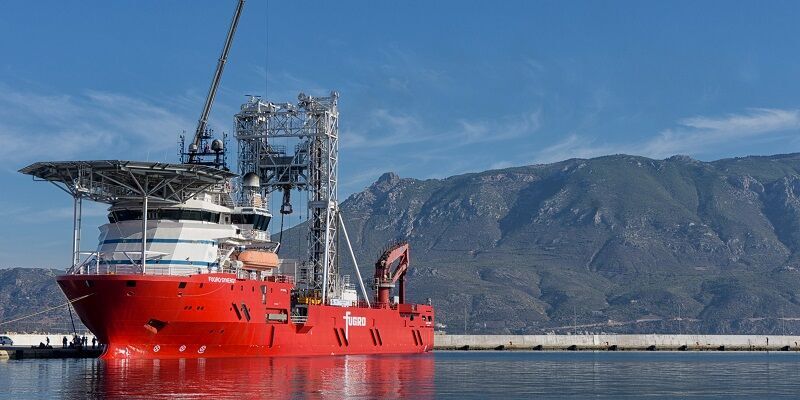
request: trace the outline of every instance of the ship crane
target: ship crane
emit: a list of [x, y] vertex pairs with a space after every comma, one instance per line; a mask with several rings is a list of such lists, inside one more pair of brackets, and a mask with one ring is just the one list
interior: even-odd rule
[[[184, 151], [183, 137], [181, 137], [180, 151], [183, 162], [210, 165], [221, 167], [225, 166], [225, 158], [223, 141], [214, 138], [209, 146], [207, 140], [212, 139], [213, 135], [208, 128], [208, 117], [216, 95], [223, 72], [243, 8], [245, 0], [239, 0], [225, 40], [222, 52], [218, 61], [216, 69], [198, 122], [193, 140], [188, 149]], [[205, 162], [201, 159], [205, 156], [211, 156], [215, 159], [211, 162]]]
[[[405, 242], [400, 242], [388, 248], [381, 256], [375, 264], [375, 274], [374, 278], [375, 290], [375, 300], [379, 307], [385, 307], [389, 305], [389, 298], [391, 289], [399, 282], [399, 304], [405, 303], [405, 277], [409, 264], [409, 245]], [[392, 265], [396, 262], [398, 263], [393, 272], [391, 269]]]

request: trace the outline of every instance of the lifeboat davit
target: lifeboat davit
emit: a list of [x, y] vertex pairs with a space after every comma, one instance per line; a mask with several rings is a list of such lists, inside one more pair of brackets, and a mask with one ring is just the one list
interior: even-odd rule
[[237, 259], [242, 262], [245, 269], [272, 269], [277, 267], [279, 263], [278, 255], [272, 252], [252, 250], [245, 250], [238, 255]]

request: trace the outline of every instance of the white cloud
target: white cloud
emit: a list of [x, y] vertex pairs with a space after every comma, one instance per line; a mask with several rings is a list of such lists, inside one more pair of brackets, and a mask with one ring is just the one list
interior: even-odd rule
[[762, 109], [750, 109], [744, 114], [730, 114], [723, 117], [714, 117], [696, 116], [679, 121], [679, 128], [664, 130], [659, 135], [640, 146], [638, 153], [650, 157], [661, 158], [676, 154], [686, 154], [695, 155], [707, 152], [717, 146], [767, 135], [782, 133], [800, 128], [800, 110]]
[[516, 164], [510, 161], [500, 161], [494, 163], [489, 166], [489, 169], [493, 170], [496, 169], [502, 169], [512, 167]]
[[719, 150], [720, 146], [725, 146], [739, 144], [743, 141], [768, 138], [774, 136], [784, 135], [788, 132], [800, 129], [800, 109], [775, 109], [755, 108], [739, 114], [730, 114], [720, 117], [696, 116], [678, 121], [677, 127], [663, 130], [654, 137], [637, 143], [597, 143], [593, 138], [572, 134], [563, 140], [538, 152], [535, 157], [537, 162], [551, 162], [571, 158], [588, 158], [602, 155], [623, 153], [640, 155], [655, 158], [664, 158], [677, 154], [684, 154], [696, 156]]
[[424, 85], [430, 85], [441, 86], [449, 83], [450, 79], [444, 70], [439, 69], [429, 66], [430, 62], [408, 49], [403, 49], [396, 45], [389, 45], [380, 50], [383, 56], [378, 69], [383, 73], [386, 78], [387, 86], [400, 91], [409, 91], [409, 84]]
[[36, 159], [66, 159], [78, 157], [125, 158], [143, 158], [146, 153], [161, 154], [165, 151], [175, 149], [178, 136], [182, 130], [191, 130], [194, 125], [191, 119], [153, 102], [113, 93], [94, 91], [88, 91], [80, 95], [47, 94], [24, 92], [0, 84], [0, 141], [3, 145], [5, 155], [2, 162], [15, 164]]
[[371, 148], [392, 146], [434, 140], [435, 136], [425, 133], [428, 132], [418, 117], [387, 109], [373, 109], [364, 120], [349, 123], [355, 128], [348, 129], [341, 136], [341, 144], [343, 148], [358, 148], [367, 147]]
[[541, 113], [540, 109], [518, 115], [508, 116], [494, 120], [473, 120], [461, 119], [456, 121], [456, 126], [437, 131], [417, 116], [386, 109], [374, 109], [365, 120], [351, 124], [359, 127], [347, 131], [342, 134], [342, 148], [354, 148], [367, 147], [374, 148], [424, 142], [437, 143], [436, 151], [440, 152], [444, 149], [451, 149], [473, 144], [494, 142], [516, 138], [534, 133], [541, 127]]
[[463, 119], [457, 121], [459, 128], [452, 136], [457, 139], [456, 144], [461, 145], [500, 141], [515, 138], [534, 133], [541, 127], [541, 109], [537, 109], [530, 112], [512, 116], [507, 116], [495, 121], [483, 120], [472, 121]]
[[550, 163], [572, 158], [591, 158], [616, 152], [613, 146], [595, 144], [593, 139], [574, 134], [570, 134], [567, 138], [557, 143], [543, 149], [538, 152], [535, 158], [536, 163]]
[[266, 90], [266, 100], [278, 103], [282, 103], [287, 102], [296, 103], [300, 92], [314, 96], [328, 96], [333, 88], [327, 88], [322, 84], [316, 81], [302, 77], [286, 71], [268, 71], [263, 66], [253, 65], [252, 67], [260, 79], [253, 80], [258, 83], [252, 92], [240, 93], [234, 93], [237, 96], [244, 94], [263, 96]]
[[532, 76], [538, 76], [547, 70], [546, 69], [544, 64], [538, 60], [531, 57], [523, 57], [522, 63], [528, 73]]

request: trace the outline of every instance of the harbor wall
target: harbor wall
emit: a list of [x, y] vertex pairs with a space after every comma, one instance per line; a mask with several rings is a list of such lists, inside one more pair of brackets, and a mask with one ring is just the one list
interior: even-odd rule
[[608, 334], [586, 335], [459, 335], [439, 334], [435, 336], [434, 350], [454, 350], [458, 349], [469, 350], [586, 350], [789, 350], [800, 351], [800, 336], [762, 335], [686, 335], [664, 334]]
[[[787, 350], [800, 351], [800, 336], [764, 335], [688, 335], [666, 334], [608, 334], [586, 335], [461, 335], [437, 334], [435, 337], [434, 350], [456, 350], [460, 349], [479, 350], [492, 350], [496, 349], [511, 350]], [[71, 340], [71, 333], [33, 334], [18, 334], [8, 333], [1, 335], [9, 336], [14, 342], [14, 346], [35, 346], [49, 338], [53, 347], [61, 347], [61, 341], [64, 336]], [[86, 334], [90, 345], [93, 335]]]

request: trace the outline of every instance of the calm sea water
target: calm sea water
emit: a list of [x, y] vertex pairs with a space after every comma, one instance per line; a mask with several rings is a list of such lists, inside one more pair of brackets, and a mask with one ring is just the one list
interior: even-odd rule
[[800, 353], [666, 352], [472, 352], [442, 352], [419, 356], [351, 356], [347, 357], [125, 361], [107, 362], [93, 359], [0, 361], [0, 397], [11, 399], [111, 399], [115, 398], [146, 399], [356, 398], [380, 399], [395, 398], [429, 399], [434, 398], [592, 398], [609, 399], [634, 398], [800, 398]]

